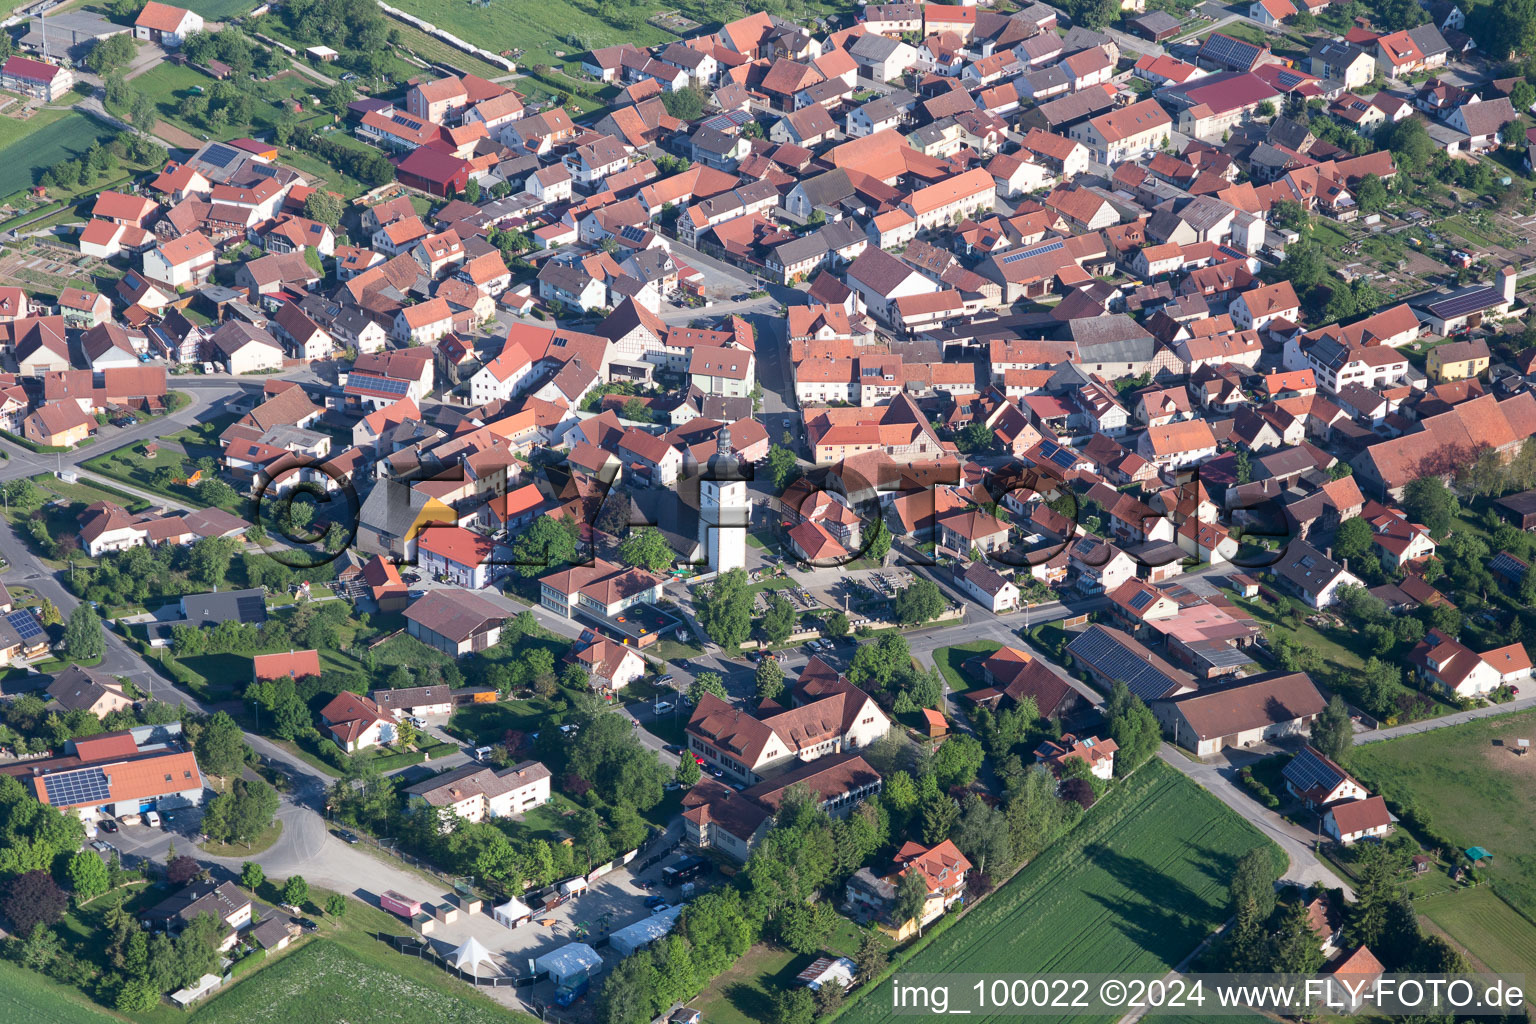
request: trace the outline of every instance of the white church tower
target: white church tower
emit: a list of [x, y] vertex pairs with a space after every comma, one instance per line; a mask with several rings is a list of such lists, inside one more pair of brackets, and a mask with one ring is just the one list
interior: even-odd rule
[[707, 554], [709, 572], [718, 573], [745, 567], [746, 531], [750, 528], [751, 504], [738, 461], [732, 450], [729, 429], [722, 426], [717, 439], [717, 452], [710, 460], [700, 485], [699, 514], [700, 546]]

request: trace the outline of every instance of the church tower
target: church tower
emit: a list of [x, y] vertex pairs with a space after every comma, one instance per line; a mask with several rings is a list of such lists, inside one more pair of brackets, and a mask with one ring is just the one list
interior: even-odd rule
[[728, 427], [722, 427], [717, 438], [717, 452], [710, 459], [700, 484], [699, 511], [700, 548], [707, 554], [708, 571], [718, 573], [745, 567], [746, 532], [750, 527], [751, 504], [739, 462], [733, 451]]

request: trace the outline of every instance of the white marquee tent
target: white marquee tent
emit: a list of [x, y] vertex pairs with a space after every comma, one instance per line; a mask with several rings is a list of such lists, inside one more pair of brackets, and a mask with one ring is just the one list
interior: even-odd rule
[[506, 903], [493, 909], [493, 916], [496, 921], [510, 928], [516, 928], [530, 920], [532, 912], [528, 906], [515, 898], [512, 898]]
[[474, 937], [471, 937], [448, 957], [450, 963], [458, 970], [478, 975], [478, 966], [483, 963], [488, 966], [494, 968], [494, 964], [490, 953]]

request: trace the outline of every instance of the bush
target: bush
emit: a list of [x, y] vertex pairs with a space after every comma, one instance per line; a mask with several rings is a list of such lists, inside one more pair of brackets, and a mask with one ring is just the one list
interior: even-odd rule
[[1242, 784], [1270, 809], [1277, 809], [1280, 805], [1280, 801], [1265, 784], [1252, 775], [1251, 768], [1245, 767], [1239, 771], [1239, 777]]

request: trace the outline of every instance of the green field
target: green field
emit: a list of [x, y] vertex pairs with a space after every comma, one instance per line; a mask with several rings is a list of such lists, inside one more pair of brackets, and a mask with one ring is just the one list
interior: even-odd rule
[[79, 112], [43, 111], [24, 123], [7, 118], [0, 119], [0, 165], [0, 196], [7, 196], [31, 187], [40, 173], [51, 165], [83, 155], [94, 141], [106, 142], [118, 134], [112, 129]]
[[0, 1020], [38, 1024], [113, 1024], [118, 1019], [88, 1004], [81, 995], [40, 975], [16, 966], [7, 961], [0, 961]]
[[1536, 925], [1515, 911], [1485, 885], [1428, 898], [1415, 904], [1415, 909], [1455, 939], [1490, 970], [1502, 973], [1519, 973], [1536, 978]]
[[[447, 974], [432, 965], [394, 954], [380, 943], [376, 959], [335, 942], [316, 939], [260, 972], [259, 981], [247, 981], [220, 995], [192, 1017], [196, 1024], [285, 1024], [314, 1021], [385, 1022], [389, 1024], [488, 1024], [522, 1019], [511, 1011], [501, 1009], [483, 997], [472, 999], [445, 987], [453, 983]], [[442, 984], [429, 984], [412, 965], [440, 976]]]
[[1530, 738], [1536, 730], [1536, 710], [1482, 719], [1413, 736], [1357, 746], [1349, 753], [1348, 764], [1368, 787], [1401, 804], [1412, 803], [1426, 815], [1432, 830], [1462, 847], [1481, 844], [1495, 857], [1478, 871], [1506, 901], [1525, 914], [1536, 918], [1536, 838], [1531, 819], [1531, 808], [1536, 805], [1536, 758], [1514, 754], [1516, 738]]
[[989, 655], [1000, 649], [1002, 645], [992, 641], [974, 641], [969, 643], [941, 648], [933, 652], [933, 660], [953, 692], [965, 692], [980, 685], [980, 680], [969, 675], [962, 668], [965, 662], [978, 655]]
[[[629, 42], [642, 47], [671, 40], [676, 37], [647, 23], [629, 31], [606, 21], [597, 14], [596, 3], [564, 3], [541, 5], [513, 4], [508, 0], [492, 0], [484, 7], [461, 0], [403, 0], [396, 6], [468, 41], [497, 53], [522, 48], [526, 53], [518, 59], [519, 64], [558, 64], [590, 48]], [[643, 2], [635, 5], [661, 10], [664, 4]], [[564, 51], [565, 57], [556, 56], [555, 51]]]
[[259, 5], [255, 0], [190, 0], [184, 6], [210, 21], [225, 21], [244, 16]]
[[[1248, 850], [1268, 843], [1250, 825], [1172, 768], [1155, 759], [1105, 797], [1081, 823], [907, 963], [900, 973], [1160, 973], [1178, 963], [1226, 919], [1226, 887], [1237, 859]], [[885, 1024], [896, 1020], [887, 983], [862, 998], [846, 1015], [847, 1024]]]

